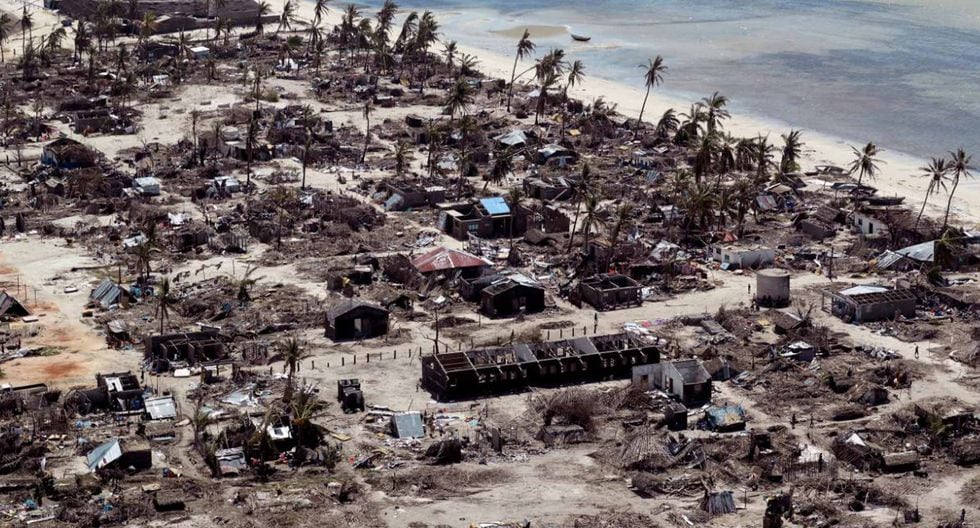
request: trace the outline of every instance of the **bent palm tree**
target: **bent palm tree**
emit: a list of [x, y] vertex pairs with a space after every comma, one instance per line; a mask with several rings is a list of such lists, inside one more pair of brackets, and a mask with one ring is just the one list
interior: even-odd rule
[[926, 191], [922, 206], [916, 220], [915, 229], [917, 229], [929, 198], [933, 194], [938, 193], [940, 189], [946, 190], [946, 178], [949, 168], [946, 158], [932, 158], [927, 166], [920, 168], [923, 172], [923, 176], [929, 178], [929, 182]]
[[654, 58], [649, 61], [644, 77], [646, 89], [646, 94], [644, 98], [638, 118], [638, 124], [642, 125], [642, 120], [646, 105], [651, 89], [663, 83], [663, 74], [667, 71], [667, 67], [664, 63], [663, 59], [659, 54]]
[[5, 62], [3, 44], [9, 39], [10, 35], [9, 27], [13, 22], [13, 18], [7, 13], [0, 13], [0, 63]]
[[947, 226], [952, 202], [954, 196], [961, 179], [972, 177], [971, 167], [972, 156], [966, 154], [965, 150], [961, 148], [954, 152], [950, 152], [950, 157], [948, 170], [952, 184], [950, 191], [944, 219], [943, 230], [945, 231]]
[[530, 32], [526, 28], [523, 34], [517, 45], [517, 49], [512, 71], [512, 75], [508, 90], [507, 107], [507, 111], [510, 112], [514, 86], [516, 79], [516, 70], [518, 63], [531, 55], [534, 51], [536, 46], [530, 38]]

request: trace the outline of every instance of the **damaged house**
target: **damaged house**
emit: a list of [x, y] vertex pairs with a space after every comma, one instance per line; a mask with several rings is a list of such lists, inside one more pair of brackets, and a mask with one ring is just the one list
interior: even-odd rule
[[151, 365], [151, 369], [156, 372], [165, 372], [183, 364], [190, 365], [225, 359], [228, 353], [224, 341], [216, 329], [203, 331], [149, 336], [144, 341], [144, 357]]
[[30, 314], [29, 310], [19, 301], [5, 291], [0, 292], [0, 320], [7, 320], [29, 316]]
[[538, 343], [527, 343], [497, 348], [443, 353], [422, 357], [422, 385], [439, 401], [456, 400], [523, 390], [529, 386], [558, 386], [584, 382], [628, 378], [634, 366], [659, 362], [660, 350], [653, 346], [637, 344], [628, 334], [614, 334]]
[[917, 298], [913, 291], [908, 289], [894, 289], [882, 286], [872, 285], [862, 285], [838, 290], [825, 290], [822, 299], [826, 300], [829, 295], [831, 301], [830, 308], [831, 313], [844, 321], [859, 324], [866, 322], [894, 319], [900, 315], [907, 318], [914, 318], [917, 302]]
[[439, 185], [424, 186], [412, 181], [387, 181], [383, 183], [384, 207], [386, 211], [401, 211], [421, 207], [433, 207], [446, 200], [446, 187]]
[[712, 378], [701, 362], [696, 359], [687, 359], [640, 366], [633, 369], [633, 383], [642, 390], [657, 388], [676, 398], [687, 407], [699, 406], [711, 402]]
[[775, 250], [756, 244], [737, 244], [732, 244], [716, 245], [711, 248], [711, 255], [714, 260], [721, 263], [724, 270], [730, 268], [753, 269], [770, 265], [774, 262], [775, 256]]
[[522, 221], [525, 215], [515, 214], [502, 196], [481, 199], [474, 203], [452, 204], [443, 206], [439, 216], [438, 225], [442, 231], [459, 240], [466, 241], [471, 235], [486, 239], [515, 236], [522, 236], [526, 228], [526, 221]]
[[466, 252], [444, 247], [439, 247], [410, 261], [417, 271], [424, 276], [429, 276], [441, 274], [454, 275], [458, 273], [462, 278], [473, 278], [481, 276], [489, 270], [492, 265], [489, 261]]
[[100, 306], [104, 309], [109, 309], [114, 306], [126, 306], [136, 299], [129, 290], [118, 285], [109, 278], [105, 278], [96, 288], [92, 290], [89, 297], [90, 303]]
[[42, 164], [66, 170], [92, 167], [96, 165], [99, 159], [99, 153], [79, 142], [68, 138], [59, 138], [43, 147], [41, 158]]
[[615, 273], [596, 275], [581, 281], [572, 290], [569, 301], [580, 307], [583, 302], [592, 306], [597, 310], [602, 311], [622, 309], [642, 305], [642, 288], [640, 284], [628, 276]]
[[347, 299], [334, 305], [327, 311], [325, 319], [325, 336], [336, 342], [363, 339], [368, 339], [385, 335], [388, 331], [390, 312], [382, 307], [364, 301]]
[[519, 274], [515, 274], [497, 280], [482, 290], [480, 296], [480, 312], [489, 317], [511, 317], [523, 314], [537, 313], [545, 309], [545, 288], [539, 283]]

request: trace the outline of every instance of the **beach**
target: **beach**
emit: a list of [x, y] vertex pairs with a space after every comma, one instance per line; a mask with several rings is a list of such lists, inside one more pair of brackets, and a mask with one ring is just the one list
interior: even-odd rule
[[[730, 71], [720, 70], [710, 78], [712, 67], [694, 68], [703, 61], [739, 61], [755, 65], [763, 55], [791, 56], [804, 64], [793, 68], [827, 67], [806, 64], [807, 60], [839, 61], [837, 54], [887, 53], [898, 32], [888, 28], [900, 24], [903, 16], [918, 27], [937, 17], [929, 10], [910, 2], [895, 2], [893, 8], [904, 11], [878, 13], [865, 2], [849, 4], [851, 11], [827, 13], [828, 21], [793, 35], [770, 28], [774, 19], [798, 26], [810, 23], [796, 14], [777, 11], [763, 18], [739, 5], [710, 14], [701, 13], [713, 2], [666, 3], [671, 19], [650, 24], [650, 37], [634, 33], [647, 14], [629, 22], [617, 3], [609, 4], [609, 20], [591, 20], [588, 15], [608, 7], [586, 3], [552, 6], [546, 2], [525, 4], [504, 2], [475, 6], [461, 0], [447, 0], [422, 6], [402, 5], [402, 16], [413, 10], [432, 9], [441, 24], [442, 40], [457, 39], [460, 51], [480, 58], [479, 68], [489, 75], [509, 80], [514, 58], [509, 52], [527, 27], [538, 46], [536, 58], [555, 47], [564, 49], [568, 60], [582, 59], [586, 68], [586, 81], [569, 92], [589, 104], [599, 96], [630, 118], [637, 116], [643, 100], [643, 62], [634, 39], [652, 39], [665, 50], [661, 53], [669, 68], [663, 86], [652, 90], [644, 118], [654, 122], [668, 107], [682, 114], [696, 101], [718, 89], [729, 98], [733, 118], [725, 123], [725, 131], [736, 136], [769, 135], [770, 143], [781, 144], [780, 135], [795, 129], [802, 129], [807, 152], [804, 170], [821, 163], [847, 167], [853, 159], [852, 146], [859, 148], [871, 140], [883, 151], [880, 176], [872, 183], [885, 195], [905, 196], [907, 206], [917, 210], [928, 183], [921, 170], [930, 156], [943, 156], [962, 146], [970, 153], [975, 142], [976, 106], [968, 100], [969, 83], [952, 85], [936, 74], [897, 72], [892, 74], [902, 79], [902, 93], [896, 92], [898, 82], [865, 80], [859, 86], [840, 85], [842, 96], [834, 93], [846, 72], [819, 80], [824, 86], [794, 74], [779, 75], [772, 65], [756, 79], [742, 79], [738, 84], [753, 95], [742, 99], [724, 89]], [[980, 180], [964, 180], [957, 190], [950, 213], [971, 224], [980, 221]], [[974, 6], [951, 0], [943, 4], [942, 24], [950, 24], [950, 40], [978, 26]], [[942, 192], [929, 200], [926, 215], [943, 215], [947, 196]], [[963, 76], [973, 75], [945, 56], [931, 59], [928, 69], [959, 68]], [[952, 89], [965, 92], [943, 106], [933, 105], [934, 100]], [[799, 83], [809, 89], [796, 100], [782, 96], [786, 85], [800, 90]], [[573, 42], [569, 34], [573, 31], [594, 37], [590, 43]], [[843, 29], [826, 28], [830, 23], [847, 23], [848, 38], [839, 37]], [[760, 45], [755, 38], [761, 30], [772, 33]], [[330, 25], [339, 21], [339, 9], [331, 10]], [[780, 48], [765, 55], [773, 40], [779, 40]], [[964, 12], [968, 17], [954, 21], [956, 10]], [[524, 61], [518, 72], [534, 64], [532, 59]], [[832, 11], [838, 7], [834, 1], [821, 10]], [[863, 27], [861, 16], [877, 22]], [[313, 2], [307, 1], [303, 6], [311, 15]], [[825, 130], [845, 130], [849, 135], [829, 133]], [[365, 16], [373, 15], [372, 7], [362, 9]], [[912, 50], [907, 54], [920, 54], [926, 51]], [[910, 102], [901, 99], [915, 94]], [[588, 27], [601, 33], [590, 34]]]

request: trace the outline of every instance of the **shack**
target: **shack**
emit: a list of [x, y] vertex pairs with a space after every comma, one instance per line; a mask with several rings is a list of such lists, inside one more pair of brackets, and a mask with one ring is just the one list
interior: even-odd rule
[[440, 273], [453, 274], [458, 273], [463, 277], [478, 277], [490, 269], [492, 263], [487, 260], [463, 251], [440, 247], [412, 260], [412, 264], [420, 274], [427, 276]]
[[89, 297], [90, 303], [106, 309], [119, 305], [125, 307], [135, 298], [128, 289], [121, 287], [109, 278], [105, 278], [96, 288], [92, 290]]
[[744, 244], [726, 244], [713, 246], [711, 250], [712, 258], [716, 261], [722, 263], [723, 267], [738, 268], [757, 268], [770, 265], [774, 262], [775, 254], [773, 249], [764, 247], [760, 245]]
[[59, 138], [44, 146], [42, 151], [41, 160], [42, 164], [67, 170], [72, 169], [91, 167], [97, 164], [98, 158], [98, 153], [90, 148], [75, 140], [68, 138]]
[[542, 311], [545, 306], [545, 290], [542, 285], [522, 275], [516, 274], [499, 280], [482, 290], [480, 311], [489, 317], [510, 317], [522, 314], [536, 313]]
[[875, 285], [860, 285], [840, 290], [825, 290], [821, 300], [825, 301], [829, 297], [831, 301], [830, 306], [831, 313], [846, 322], [860, 323], [892, 319], [900, 315], [909, 318], [915, 317], [917, 298], [911, 289], [896, 289]]
[[7, 320], [17, 318], [25, 317], [31, 314], [21, 302], [4, 291], [0, 293], [0, 320]]
[[649, 372], [641, 375], [649, 377], [645, 379], [641, 377], [641, 385], [646, 381], [676, 398], [686, 406], [691, 407], [702, 405], [711, 401], [712, 381], [711, 376], [698, 359], [689, 359], [660, 363], [652, 366]]
[[611, 274], [599, 274], [583, 280], [571, 292], [570, 301], [580, 307], [583, 301], [600, 311], [621, 309], [642, 305], [642, 289], [640, 284], [628, 276], [615, 273]]
[[327, 310], [325, 324], [325, 336], [335, 341], [343, 341], [372, 338], [387, 334], [389, 323], [389, 311], [379, 306], [363, 301], [350, 299], [339, 302]]

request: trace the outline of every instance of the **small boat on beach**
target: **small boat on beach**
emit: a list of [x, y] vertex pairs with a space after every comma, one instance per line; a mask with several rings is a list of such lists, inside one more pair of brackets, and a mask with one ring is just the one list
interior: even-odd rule
[[573, 33], [569, 34], [573, 40], [579, 42], [589, 42], [591, 39], [591, 37], [578, 35]]

